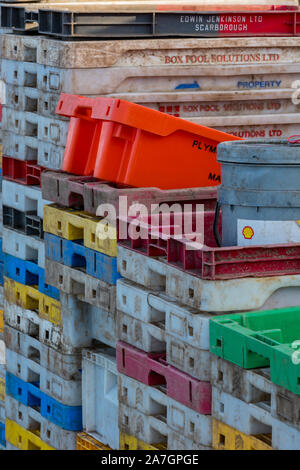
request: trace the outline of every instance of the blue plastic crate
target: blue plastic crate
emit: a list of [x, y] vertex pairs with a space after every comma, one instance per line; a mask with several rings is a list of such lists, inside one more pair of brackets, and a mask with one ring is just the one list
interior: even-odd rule
[[8, 254], [4, 254], [4, 274], [5, 276], [25, 285], [37, 285], [40, 292], [57, 300], [61, 299], [60, 298], [59, 290], [55, 287], [45, 283], [45, 270], [39, 266], [35, 262], [20, 259]]
[[117, 257], [112, 257], [107, 255], [83, 246], [82, 241], [72, 241], [47, 233], [44, 234], [45, 244], [45, 256], [50, 259], [73, 268], [78, 268], [87, 274], [102, 280], [110, 284], [115, 285], [118, 279], [121, 277], [117, 269]]
[[6, 371], [6, 394], [11, 396], [26, 406], [38, 408], [41, 415], [42, 416], [65, 430], [74, 431], [82, 431], [82, 406], [72, 406], [64, 405], [40, 391], [39, 384], [38, 382], [29, 383], [24, 381], [10, 373]]
[[5, 432], [5, 424], [1, 422], [0, 423], [0, 445], [3, 445], [1, 446], [6, 447]]

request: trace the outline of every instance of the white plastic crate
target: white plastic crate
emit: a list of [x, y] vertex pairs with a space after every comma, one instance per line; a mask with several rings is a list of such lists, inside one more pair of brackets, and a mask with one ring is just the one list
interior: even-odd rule
[[114, 449], [119, 449], [118, 410], [118, 385], [117, 380], [118, 374], [116, 364], [115, 350], [108, 347], [107, 348], [87, 349], [83, 350], [82, 355], [82, 395], [83, 427], [84, 431], [93, 436], [102, 443]]

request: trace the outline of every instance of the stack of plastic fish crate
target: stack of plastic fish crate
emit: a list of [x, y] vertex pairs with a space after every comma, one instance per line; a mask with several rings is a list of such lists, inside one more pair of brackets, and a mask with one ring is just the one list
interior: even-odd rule
[[[42, 148], [48, 165], [46, 155], [64, 151], [63, 130], [68, 125], [60, 118], [51, 120], [51, 113], [46, 106], [42, 109], [37, 107], [38, 101], [36, 47], [27, 47], [26, 38], [11, 35], [14, 51], [18, 53], [18, 61], [10, 61], [11, 66], [15, 65], [14, 74], [16, 85], [11, 101], [11, 90], [4, 73], [8, 69], [2, 64], [2, 70], [6, 91], [6, 102], [3, 108], [3, 144], [4, 148], [3, 163], [3, 226], [4, 276], [4, 337], [6, 348], [6, 375], [5, 428], [7, 449], [35, 450], [40, 449], [76, 449], [76, 432], [82, 428], [81, 388], [81, 355], [79, 351], [68, 348], [63, 338], [61, 307], [58, 290], [45, 282], [45, 250], [43, 225], [44, 207], [50, 202], [43, 199], [40, 185], [43, 168], [37, 162], [37, 151]], [[21, 75], [20, 67], [26, 69]], [[26, 65], [31, 69], [27, 72]]]
[[[299, 31], [290, 30], [293, 18], [282, 17], [281, 21], [270, 21], [267, 6], [239, 5], [240, 15], [234, 16], [228, 13], [230, 7], [224, 5], [223, 22], [259, 25], [259, 34], [266, 37], [255, 37], [255, 31], [243, 33], [246, 37], [227, 37], [231, 35], [224, 32], [224, 37], [208, 37], [214, 33], [204, 31], [199, 39], [195, 26], [203, 23], [218, 24], [218, 12], [223, 6], [218, 6], [215, 13], [206, 18], [208, 7], [202, 7], [202, 16], [187, 12], [177, 13], [173, 11], [174, 17], [168, 20], [172, 25], [173, 36], [180, 27], [185, 37], [178, 39], [155, 36], [151, 39], [145, 39], [139, 32], [141, 27], [153, 26], [149, 17], [139, 19], [140, 5], [131, 6], [132, 13], [129, 27], [125, 15], [123, 24], [111, 13], [110, 29], [99, 20], [101, 9], [107, 14], [108, 6], [85, 6], [84, 11], [72, 6], [57, 6], [57, 24], [70, 25], [69, 15], [73, 14], [74, 31], [63, 31], [53, 26], [51, 5], [27, 5], [21, 8], [5, 6], [1, 9], [23, 10], [23, 24], [11, 24], [2, 13], [2, 26], [16, 26], [16, 31], [31, 32], [29, 16], [30, 8], [39, 8], [40, 16], [32, 20], [34, 26], [38, 20], [41, 37], [11, 35], [5, 38], [2, 50], [2, 75], [8, 86], [8, 103], [15, 111], [6, 129], [7, 151], [12, 149], [19, 158], [26, 153], [28, 159], [38, 159], [40, 165], [52, 167], [62, 161], [65, 127], [57, 128], [54, 115], [59, 92], [75, 93], [86, 95], [106, 95], [134, 102], [245, 138], [287, 137], [296, 133], [299, 122], [298, 102], [299, 94], [298, 72], [299, 54]], [[83, 17], [96, 9], [93, 32]], [[147, 15], [151, 9], [162, 16], [165, 11], [156, 11], [157, 6], [143, 5]], [[42, 117], [38, 125], [29, 113], [38, 112]], [[18, 117], [18, 110], [29, 114], [23, 116], [21, 123]], [[284, 10], [270, 12], [274, 15], [285, 15]], [[37, 137], [39, 144], [38, 149], [33, 142], [33, 137]], [[12, 132], [20, 134], [18, 139], [12, 139]], [[278, 28], [283, 25], [287, 29], [280, 33]], [[119, 7], [119, 15], [127, 13]], [[83, 33], [81, 29], [83, 24], [88, 29]], [[8, 17], [19, 18], [17, 13]], [[264, 30], [273, 32], [266, 35]], [[154, 34], [151, 29], [147, 36]], [[136, 36], [134, 40], [128, 38]]]
[[[128, 206], [138, 201], [150, 210], [151, 203], [192, 201], [193, 205], [205, 201], [210, 208], [214, 208], [216, 194], [213, 188], [166, 190], [130, 187], [123, 182], [107, 183], [88, 176], [46, 171], [42, 175], [43, 196], [57, 203], [45, 208], [46, 280], [61, 290], [62, 316], [70, 318], [84, 313], [87, 324], [80, 327], [80, 337], [83, 342], [85, 331], [91, 326], [86, 336], [110, 346], [117, 346], [117, 353], [112, 348], [84, 349], [82, 365], [83, 397], [83, 427], [85, 432], [111, 448], [130, 449], [190, 449], [211, 447], [211, 391], [209, 365], [199, 372], [199, 378], [193, 377], [165, 360], [166, 346], [164, 319], [170, 309], [185, 310], [170, 299], [152, 295], [159, 305], [153, 313], [147, 299], [151, 293], [139, 284], [147, 280], [134, 278], [136, 284], [121, 279], [117, 269], [117, 238], [121, 238], [120, 225], [109, 224], [107, 220], [94, 216], [101, 210], [114, 210], [121, 224], [120, 197], [125, 198]], [[70, 171], [79, 172], [87, 166], [98, 167], [102, 158], [104, 172], [106, 156], [112, 163], [114, 154], [116, 163], [108, 167], [117, 170], [117, 160], [121, 160], [125, 148], [131, 153], [144, 147], [137, 137], [149, 139], [149, 152], [156, 154], [166, 138], [159, 133], [162, 126], [166, 130], [176, 124], [175, 137], [169, 135], [168, 143], [173, 149], [172, 158], [176, 159], [181, 151], [175, 151], [174, 142], [178, 145], [177, 134], [186, 141], [204, 128], [127, 102], [111, 99], [90, 99], [69, 95], [61, 95], [58, 113], [71, 118], [64, 162]], [[206, 129], [210, 136], [205, 142], [213, 143], [234, 137]], [[128, 144], [114, 149], [114, 130], [105, 132], [114, 126], [118, 133]], [[135, 129], [126, 133], [131, 116], [135, 116]], [[208, 331], [206, 327], [206, 343], [203, 347], [206, 360], [208, 355]], [[165, 178], [169, 168], [166, 164], [158, 178]], [[66, 207], [66, 205], [81, 206], [86, 212]], [[198, 153], [202, 150], [192, 148], [185, 156]], [[130, 177], [140, 178], [137, 166]], [[153, 271], [149, 282], [155, 286], [156, 276]], [[153, 159], [151, 176], [158, 172]], [[93, 140], [85, 138], [96, 130]], [[182, 428], [182, 420], [191, 424]], [[78, 151], [84, 156], [78, 161]]]
[[[211, 323], [230, 324], [225, 312], [249, 312], [274, 306], [282, 308], [299, 304], [299, 250], [299, 246], [277, 245], [245, 247], [233, 246], [218, 248], [213, 231], [216, 196], [214, 188], [170, 189], [125, 188], [126, 178], [143, 178], [138, 164], [149, 149], [144, 145], [146, 141], [154, 157], [164, 145], [163, 140], [168, 139], [170, 153], [159, 156], [161, 173], [157, 174], [155, 157], [148, 171], [155, 184], [161, 177], [167, 186], [168, 165], [161, 164], [171, 156], [174, 163], [182, 149], [177, 147], [176, 133], [180, 133], [181, 142], [188, 142], [190, 129], [202, 144], [195, 151], [204, 152], [210, 148], [205, 138], [214, 143], [234, 138], [202, 127], [176, 120], [176, 131], [172, 135], [158, 137], [161, 128], [167, 131], [175, 119], [128, 103], [103, 98], [91, 99], [62, 94], [57, 113], [71, 117], [69, 132], [73, 143], [66, 147], [64, 164], [71, 172], [92, 165], [101, 180], [106, 171], [116, 172], [117, 160], [123, 164], [120, 180], [114, 183], [96, 181], [90, 177], [58, 172], [43, 172], [43, 196], [65, 206], [81, 204], [83, 209], [94, 215], [103, 203], [108, 211], [110, 203], [116, 210], [120, 196], [126, 196], [129, 205], [137, 201], [149, 210], [151, 203], [172, 202], [194, 204], [189, 210], [194, 214], [194, 205], [204, 204], [204, 243], [191, 249], [186, 239], [164, 236], [162, 229], [167, 223], [156, 226], [156, 237], [152, 238], [152, 225], [143, 211], [141, 219], [119, 214], [118, 231], [111, 238], [118, 237], [117, 258], [118, 276], [116, 294], [116, 371], [113, 350], [104, 360], [102, 351], [97, 365], [92, 349], [84, 352], [83, 375], [86, 384], [96, 383], [96, 371], [106, 369], [109, 379], [99, 380], [95, 395], [102, 398], [97, 403], [100, 410], [104, 403], [111, 429], [120, 429], [119, 449], [206, 449], [215, 448], [276, 449], [297, 447], [297, 431], [280, 423], [270, 431], [271, 417], [267, 417], [268, 397], [255, 394], [256, 410], [266, 408], [255, 415], [253, 407], [231, 402], [235, 396], [230, 390], [230, 372], [215, 372], [214, 348], [208, 346], [213, 340]], [[81, 288], [70, 261], [53, 244], [46, 261], [48, 281], [68, 294], [82, 294], [87, 299], [97, 296], [96, 285], [92, 294], [83, 276]], [[84, 390], [83, 405], [93, 418], [91, 426], [84, 430], [104, 436], [87, 386]], [[257, 339], [267, 336], [265, 343], [271, 345], [273, 337], [280, 337], [280, 321], [271, 328], [263, 328], [259, 321]], [[193, 178], [194, 166], [192, 172], [182, 170], [180, 177], [184, 186], [190, 186], [186, 178]], [[128, 145], [115, 147], [115, 129]], [[195, 148], [186, 146], [185, 154], [186, 167]], [[214, 342], [226, 359], [222, 336]], [[99, 129], [93, 140], [83, 138], [91, 130]], [[134, 238], [135, 228], [146, 230], [143, 237]], [[98, 222], [100, 241], [105, 231], [102, 221]], [[57, 214], [52, 218], [62, 231], [61, 218]], [[106, 398], [103, 394], [103, 382], [110, 384]], [[81, 259], [73, 257], [73, 267], [80, 267]], [[133, 114], [136, 127], [142, 122], [144, 126], [136, 132], [132, 122]], [[249, 368], [256, 357], [249, 351]], [[289, 337], [284, 330], [281, 342], [285, 343]], [[253, 416], [262, 423], [251, 426]], [[130, 133], [124, 133], [127, 125], [133, 126]], [[254, 367], [268, 364], [258, 360]], [[151, 121], [156, 121], [156, 136], [152, 126]], [[118, 383], [118, 400], [113, 403]], [[86, 156], [79, 163], [78, 152]], [[121, 237], [122, 222], [127, 226]], [[238, 410], [243, 406], [242, 419]], [[108, 170], [107, 161], [114, 164]], [[245, 360], [241, 352], [240, 365]], [[259, 349], [258, 355], [268, 354]], [[228, 389], [219, 384], [223, 380]], [[228, 405], [222, 394], [227, 394]], [[106, 231], [114, 230], [108, 224]], [[250, 313], [250, 319], [255, 317], [256, 313]], [[124, 163], [124, 151], [128, 158]], [[86, 237], [95, 241], [95, 236]], [[62, 267], [62, 261], [69, 266]]]
[[2, 148], [0, 145], [0, 155], [1, 163], [0, 168], [0, 183], [1, 187], [0, 191], [0, 205], [1, 203], [0, 212], [0, 449], [4, 450], [6, 448], [5, 431], [5, 352], [4, 335], [3, 337], [4, 329], [3, 302], [3, 263], [2, 240]]
[[[2, 36], [2, 77], [6, 86], [6, 104], [3, 109], [4, 269], [4, 335], [7, 349], [6, 402], [6, 439], [8, 449], [204, 449], [217, 448], [215, 426], [225, 422], [213, 407], [220, 402], [211, 367], [215, 360], [209, 350], [209, 322], [213, 314], [256, 309], [273, 304], [262, 294], [267, 282], [270, 295], [281, 287], [299, 286], [291, 275], [273, 284], [268, 277], [253, 283], [247, 279], [219, 278], [201, 268], [202, 251], [196, 253], [192, 263], [183, 246], [169, 239], [174, 257], [170, 260], [164, 244], [149, 251], [137, 248], [128, 236], [117, 245], [118, 229], [96, 212], [101, 203], [113, 205], [118, 213], [119, 196], [126, 196], [131, 204], [136, 201], [144, 204], [197, 202], [205, 206], [210, 241], [213, 247], [212, 220], [216, 199], [215, 190], [191, 189], [159, 189], [160, 155], [153, 152], [153, 167], [143, 173], [151, 182], [134, 189], [125, 170], [120, 181], [116, 165], [106, 166], [107, 176], [102, 178], [103, 167], [95, 176], [90, 175], [96, 148], [86, 149], [86, 139], [93, 134], [89, 123], [81, 129], [73, 125], [77, 118], [92, 121], [89, 110], [79, 106], [74, 116], [56, 106], [61, 92], [125, 99], [199, 123], [246, 137], [291, 135], [298, 120], [297, 106], [290, 100], [297, 71], [299, 38], [251, 38], [241, 39], [172, 39], [105, 41], [58, 41], [47, 37], [7, 34]], [[64, 167], [70, 174], [52, 170], [61, 170], [65, 150], [69, 153], [76, 155], [77, 167]], [[204, 184], [217, 184], [221, 179], [214, 168], [202, 175]], [[130, 141], [131, 136], [126, 125], [117, 129], [114, 137]], [[202, 149], [200, 139], [192, 146], [199, 156]], [[208, 261], [204, 267], [214, 273], [217, 266]], [[261, 426], [258, 433], [269, 434], [269, 426]], [[251, 436], [252, 430], [245, 425], [244, 433]], [[108, 137], [111, 131], [107, 122], [104, 127]], [[160, 175], [161, 180], [168, 181], [169, 175]], [[210, 144], [211, 153], [215, 154], [214, 145]]]

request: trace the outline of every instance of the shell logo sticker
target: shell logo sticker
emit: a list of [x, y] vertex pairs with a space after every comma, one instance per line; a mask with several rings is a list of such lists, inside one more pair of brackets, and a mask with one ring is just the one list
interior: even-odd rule
[[245, 239], [252, 239], [254, 235], [254, 231], [252, 227], [248, 226], [245, 226], [242, 231], [242, 233]]

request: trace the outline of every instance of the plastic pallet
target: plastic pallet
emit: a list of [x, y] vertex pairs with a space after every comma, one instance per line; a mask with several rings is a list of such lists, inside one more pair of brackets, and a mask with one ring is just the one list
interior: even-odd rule
[[22, 136], [10, 131], [2, 130], [3, 152], [5, 155], [22, 160], [36, 160], [38, 165], [56, 170], [62, 169], [61, 168], [64, 152], [64, 146], [59, 146], [52, 143], [43, 141], [33, 137]]
[[61, 325], [62, 321], [61, 305], [60, 302], [39, 292], [38, 289], [33, 286], [26, 286], [4, 276], [4, 298], [9, 302], [17, 305], [25, 309], [36, 311], [38, 311], [40, 317], [48, 320], [57, 325]]
[[[275, 276], [300, 273], [300, 245], [296, 243], [268, 245], [264, 246], [232, 247], [217, 247], [213, 234], [214, 217], [215, 213], [211, 211], [206, 211], [203, 216], [204, 232], [204, 244], [198, 247], [192, 244], [188, 237], [183, 235], [182, 239], [176, 239], [172, 234], [173, 227], [171, 217], [168, 222], [164, 222], [163, 229], [161, 220], [158, 228], [147, 221], [129, 218], [123, 221], [127, 226], [127, 230], [123, 230], [126, 237], [118, 240], [119, 244], [150, 257], [159, 257], [172, 266], [205, 280], [222, 280], [238, 278]], [[133, 223], [143, 228], [143, 238], [132, 239], [130, 233]], [[191, 212], [191, 217], [195, 218], [196, 214]]]
[[[154, 411], [148, 416], [138, 409], [130, 407], [120, 402], [119, 405], [119, 429], [127, 434], [135, 436], [139, 439], [150, 444], [162, 442], [172, 449], [169, 442], [170, 435], [173, 431], [181, 436], [184, 445], [183, 449], [189, 450], [193, 450], [197, 445], [200, 450], [202, 447], [211, 447], [212, 440], [211, 416], [200, 415], [175, 401], [168, 398], [169, 402], [167, 406], [164, 400], [162, 407], [159, 401], [152, 404], [157, 404], [158, 412]], [[182, 416], [182, 422], [177, 418]]]
[[47, 258], [70, 267], [79, 269], [81, 272], [101, 280], [115, 286], [117, 279], [121, 277], [117, 271], [117, 258], [109, 256], [99, 252], [83, 246], [80, 242], [76, 242], [64, 239], [48, 233], [44, 233], [45, 245], [45, 253]]
[[[26, 112], [33, 112], [39, 115], [53, 118], [59, 98], [59, 93], [46, 93], [43, 91], [36, 88], [28, 87], [21, 87], [14, 85], [8, 85], [7, 83], [5, 96], [6, 100], [6, 104], [9, 108], [13, 108], [19, 111]], [[24, 44], [25, 50], [34, 50], [34, 47], [29, 47]], [[66, 120], [66, 118], [60, 117], [59, 120]], [[20, 35], [16, 37], [20, 40]], [[7, 37], [4, 41], [7, 42]], [[18, 51], [18, 46], [16, 46], [16, 47]], [[23, 38], [24, 42], [25, 38]]]
[[271, 434], [272, 438], [271, 445], [274, 450], [299, 450], [300, 430], [286, 424], [281, 421], [274, 418], [265, 410], [266, 405], [262, 404], [249, 404], [230, 395], [214, 387], [212, 389], [213, 402], [212, 417], [250, 436], [264, 434]]
[[30, 161], [26, 161], [20, 160], [3, 155], [2, 160], [2, 165], [3, 177], [8, 180], [13, 181], [19, 184], [32, 185], [36, 185], [40, 186], [41, 182], [41, 174], [44, 168], [37, 164], [36, 160]]
[[38, 383], [27, 383], [7, 372], [6, 377], [6, 393], [14, 398], [26, 406], [35, 407], [39, 408], [41, 416], [47, 419], [63, 429], [71, 431], [82, 431], [82, 406], [72, 406], [64, 405], [53, 399], [40, 391]]
[[81, 270], [71, 268], [48, 259], [45, 259], [45, 278], [46, 282], [56, 287], [61, 291], [75, 296], [80, 300], [103, 309], [105, 311], [115, 314], [115, 307], [116, 287], [101, 280], [83, 273]]
[[31, 186], [21, 185], [13, 181], [4, 180], [3, 183], [3, 196], [2, 194], [3, 205], [16, 209], [22, 212], [30, 212], [35, 213], [39, 218], [43, 218], [43, 211], [44, 205], [51, 203], [42, 197], [42, 192], [40, 188], [36, 186]]
[[270, 368], [246, 370], [232, 363], [213, 355], [211, 359], [211, 382], [214, 387], [227, 393], [238, 399], [250, 404], [258, 406], [265, 406], [266, 413], [290, 426], [300, 430], [300, 422], [299, 418], [300, 406], [300, 396], [293, 393], [284, 388], [272, 383], [270, 379]]
[[[292, 86], [297, 77], [299, 62], [298, 52], [299, 44], [298, 38], [273, 38], [267, 42], [263, 39], [244, 39], [241, 50], [241, 39], [222, 39], [222, 48], [212, 39], [197, 39], [186, 41], [176, 39], [165, 41], [161, 40], [119, 41], [97, 41], [71, 43], [51, 40], [40, 41], [40, 45], [37, 49], [40, 64], [15, 60], [22, 48], [17, 46], [17, 53], [9, 53], [10, 60], [2, 59], [2, 72], [4, 83], [16, 86], [36, 88], [45, 93], [72, 93], [91, 97], [105, 95], [119, 99], [144, 103], [161, 103], [165, 100], [181, 104], [183, 99], [191, 104], [207, 102], [219, 102], [225, 99], [237, 102], [246, 99], [255, 101], [259, 100], [289, 99], [295, 91]], [[269, 129], [264, 124], [278, 124], [278, 115], [266, 117], [256, 114], [256, 121], [244, 115], [240, 125], [240, 117], [215, 120], [204, 116], [205, 125], [219, 127], [233, 125], [241, 131], [241, 125], [246, 126], [251, 138], [251, 126], [260, 123], [262, 131]], [[286, 123], [294, 124], [300, 120], [297, 116], [284, 114]], [[30, 137], [26, 139], [26, 145], [37, 147], [34, 138]], [[22, 159], [30, 159], [8, 153], [4, 145], [2, 153]], [[275, 131], [279, 128], [273, 127], [273, 136], [281, 136]], [[116, 54], [110, 56], [113, 47]], [[297, 113], [297, 109], [292, 103], [292, 107]], [[196, 120], [201, 125], [201, 117]], [[91, 74], [95, 80], [90, 80]], [[64, 60], [68, 65], [63, 66]], [[18, 141], [21, 149], [21, 140]], [[275, 55], [274, 48], [278, 51]]]
[[4, 256], [4, 275], [8, 278], [12, 279], [19, 283], [26, 285], [37, 286], [39, 291], [41, 293], [51, 297], [54, 299], [59, 300], [60, 293], [56, 288], [52, 286], [45, 283], [45, 270], [37, 265], [36, 263], [29, 261], [25, 261], [12, 255], [6, 254]]
[[[119, 66], [123, 67], [136, 65], [152, 67], [158, 70], [159, 64], [165, 64], [175, 69], [178, 64], [188, 66], [193, 64], [203, 65], [208, 68], [212, 64], [221, 68], [225, 62], [221, 61], [205, 60], [208, 49], [212, 54], [216, 54], [219, 46], [214, 39], [201, 38], [185, 41], [180, 38], [170, 38], [166, 40], [139, 39], [139, 41], [127, 39], [116, 42], [116, 40], [70, 41], [57, 40], [39, 35], [3, 34], [2, 58], [24, 62], [31, 62], [63, 68], [94, 68]], [[294, 62], [294, 57], [290, 54], [298, 45], [297, 38], [279, 38], [273, 37], [271, 41], [258, 37], [254, 38], [243, 38], [242, 43], [240, 38], [222, 38], [222, 47], [225, 54], [239, 52], [242, 44], [241, 54], [258, 53], [263, 47], [266, 54], [272, 53], [273, 48], [288, 47], [288, 54], [284, 58], [288, 64]], [[236, 59], [239, 64], [252, 63], [251, 58], [247, 62], [243, 56]], [[257, 56], [255, 66], [261, 64], [264, 60], [264, 56]], [[245, 7], [239, 4], [237, 8], [249, 9], [249, 5]], [[226, 10], [232, 12], [234, 8], [227, 5]], [[115, 43], [113, 56], [109, 53]], [[263, 7], [255, 5], [254, 11]], [[226, 5], [222, 5], [220, 10], [224, 10]], [[118, 12], [122, 7], [118, 5]], [[98, 53], [101, 45], [101, 54]], [[207, 8], [211, 11], [211, 5]], [[144, 51], [143, 56], [140, 51]], [[152, 59], [158, 57], [158, 60]]]
[[[168, 297], [164, 294], [150, 290], [125, 279], [120, 279], [117, 283], [117, 317], [118, 339], [146, 351], [146, 340], [150, 342], [148, 352], [166, 351], [166, 359], [167, 363], [200, 380], [210, 380], [210, 363], [211, 355], [209, 351], [209, 320], [212, 315], [186, 306]], [[153, 345], [157, 350], [152, 349]]]
[[11, 350], [8, 345], [6, 348], [7, 372], [11, 373], [27, 383], [32, 381], [34, 376], [39, 383], [39, 388], [43, 394], [44, 393], [53, 399], [64, 405], [73, 406], [82, 406], [81, 385], [81, 378], [76, 380], [74, 379], [68, 380], [59, 376], [59, 374], [54, 373], [36, 363], [34, 358], [31, 356], [25, 357]]
[[[216, 148], [220, 142], [240, 139], [231, 135], [217, 131], [135, 104], [126, 101], [107, 98], [86, 98], [75, 95], [62, 93], [56, 110], [57, 114], [70, 117], [70, 121], [62, 170], [81, 175], [90, 175], [107, 180], [139, 187], [156, 186], [162, 189], [187, 188], [201, 186], [215, 186], [215, 182], [208, 177], [210, 173], [220, 174], [220, 167], [216, 160]], [[144, 168], [144, 161], [151, 161], [151, 167]], [[181, 165], [183, 152], [185, 156], [185, 168]], [[172, 160], [167, 159], [171, 152]], [[124, 158], [126, 148], [126, 163]], [[202, 176], [195, 178], [195, 174]], [[86, 159], [81, 159], [84, 154]]]
[[43, 224], [43, 220], [38, 216], [36, 211], [30, 211], [22, 212], [17, 209], [3, 205], [3, 226], [13, 229], [17, 230], [19, 232], [29, 236], [36, 237], [39, 239], [44, 239]]
[[213, 448], [216, 450], [239, 450], [237, 451], [246, 450], [272, 450], [271, 442], [273, 438], [267, 434], [249, 436], [213, 418], [212, 424], [213, 436]]
[[6, 440], [15, 447], [21, 450], [56, 450], [41, 440], [38, 434], [31, 431], [27, 431], [12, 420], [6, 419], [5, 426], [5, 432]]
[[131, 316], [118, 311], [116, 323], [117, 325], [117, 339], [141, 350], [147, 353], [158, 353], [164, 352], [166, 361], [169, 365], [174, 367], [200, 381], [210, 381], [211, 370], [210, 372], [211, 353], [207, 350], [204, 350], [192, 347], [188, 343], [184, 343], [170, 335], [160, 322], [153, 324], [143, 322]]
[[43, 240], [35, 238], [31, 236], [25, 235], [16, 230], [10, 229], [3, 227], [3, 252], [12, 256], [16, 256], [21, 259], [34, 262], [35, 263], [42, 268], [44, 268], [45, 262], [45, 255], [44, 244]]
[[100, 181], [93, 177], [76, 176], [61, 172], [45, 171], [42, 175], [42, 192], [45, 199], [53, 201], [62, 206], [83, 209], [87, 212], [95, 215], [100, 204], [112, 204], [119, 215], [119, 201], [121, 197], [126, 197], [128, 207], [137, 202], [144, 204], [147, 209], [151, 209], [151, 205], [157, 204], [178, 202], [187, 203], [195, 203], [195, 201], [202, 203], [209, 209], [213, 210], [216, 204], [217, 192], [215, 188], [198, 188], [167, 190], [162, 190], [158, 188], [137, 188], [118, 185], [105, 181]]
[[53, 447], [57, 450], [76, 450], [76, 442], [77, 432], [65, 430], [46, 419], [41, 416], [38, 410], [26, 406], [16, 400], [10, 396], [7, 396], [6, 407], [6, 418], [16, 423], [23, 428], [38, 435], [44, 443]]
[[245, 278], [211, 281], [202, 279], [169, 265], [163, 260], [148, 257], [118, 245], [117, 253], [118, 269], [121, 276], [155, 291], [164, 292], [167, 296], [177, 300], [181, 303], [197, 309], [203, 312], [221, 313], [239, 311], [246, 311], [271, 308], [278, 308], [300, 305], [300, 290], [294, 287], [300, 287], [300, 275], [291, 275], [256, 278]]
[[[47, 394], [56, 394], [54, 398], [63, 403], [69, 401], [80, 402], [75, 404], [78, 405], [81, 401], [81, 357], [80, 353], [74, 354], [64, 354], [44, 344], [40, 343], [38, 339], [33, 336], [28, 336], [5, 324], [5, 340], [7, 349], [9, 349], [9, 355], [14, 359], [7, 365], [7, 369], [26, 382], [31, 382], [31, 372], [34, 372], [33, 376], [40, 375], [40, 388]], [[69, 396], [65, 399], [63, 398], [64, 392]], [[48, 384], [46, 378], [49, 373], [49, 382]]]
[[87, 213], [68, 208], [62, 208], [56, 205], [49, 205], [44, 207], [44, 212], [43, 225], [44, 231], [69, 240], [76, 241], [82, 240], [84, 246], [91, 249], [101, 252], [112, 257], [116, 257], [117, 253], [117, 238], [116, 229], [105, 220], [102, 223], [102, 217], [93, 217]]
[[[42, 116], [32, 112], [26, 112], [15, 110], [15, 108], [9, 108], [5, 105], [3, 107], [2, 120], [2, 127], [3, 131], [9, 131], [26, 138], [28, 144], [35, 145], [36, 139], [59, 146], [65, 146], [68, 132], [68, 123], [58, 119], [53, 119], [57, 116], [55, 115], [51, 117]], [[4, 152], [5, 155], [14, 157], [15, 155]]]
[[77, 450], [86, 450], [84, 451], [91, 450], [95, 450], [99, 451], [104, 450], [111, 450], [111, 448], [107, 446], [106, 446], [92, 436], [88, 434], [83, 432], [84, 433], [78, 433], [77, 436]]
[[211, 413], [211, 386], [209, 382], [200, 381], [166, 363], [164, 353], [147, 353], [130, 345], [119, 341], [116, 348], [117, 354], [117, 365], [118, 371], [142, 383], [150, 386], [161, 385], [165, 385], [165, 393], [171, 399], [176, 400], [185, 406], [205, 415]]
[[298, 336], [297, 324], [300, 314], [299, 307], [285, 309], [279, 309], [270, 311], [254, 312], [242, 314], [226, 315], [210, 320], [210, 351], [215, 354], [246, 369], [250, 369], [262, 367], [270, 367], [271, 381], [300, 396], [300, 386], [299, 382], [300, 368], [298, 361], [293, 358], [298, 359], [297, 344]]
[[24, 309], [14, 304], [5, 301], [5, 323], [15, 329], [25, 334], [37, 339], [42, 343], [54, 349], [63, 354], [75, 354], [80, 353], [83, 347], [91, 347], [94, 339], [110, 346], [115, 347], [116, 343], [116, 335], [115, 316], [96, 307], [92, 306], [80, 301], [72, 296], [61, 293], [61, 303], [63, 312], [64, 312], [61, 325], [57, 325], [47, 320], [42, 318], [35, 312]]

